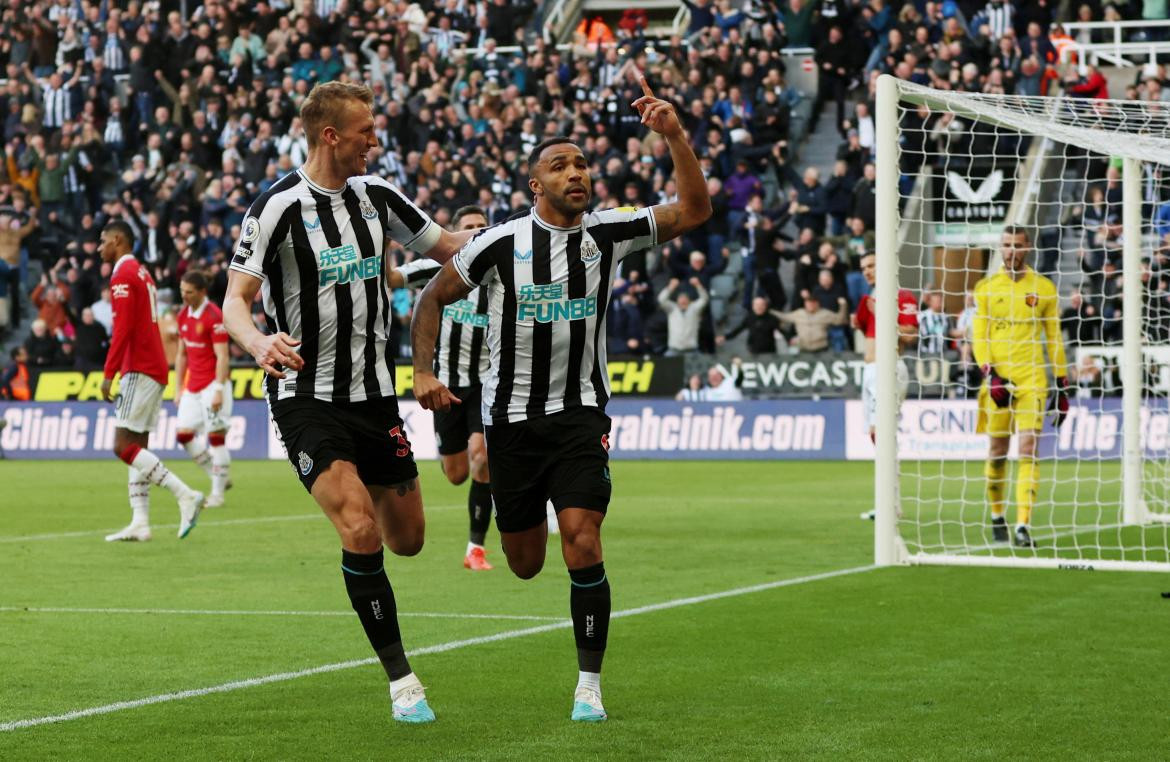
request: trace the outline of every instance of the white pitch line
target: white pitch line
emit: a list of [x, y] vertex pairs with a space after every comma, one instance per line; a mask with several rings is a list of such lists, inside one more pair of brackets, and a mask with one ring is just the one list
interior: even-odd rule
[[[228, 692], [375, 664], [378, 659], [369, 658], [328, 664], [302, 670], [279, 673], [206, 687], [162, 694], [81, 709], [59, 714], [0, 723], [0, 732], [9, 732], [14, 730], [64, 722], [152, 705]], [[682, 598], [614, 612], [611, 618], [621, 618], [670, 609], [785, 587], [870, 571], [879, 567], [867, 565], [765, 583], [702, 595]], [[503, 632], [491, 635], [457, 640], [413, 649], [407, 652], [408, 657], [445, 652], [468, 647], [528, 636], [571, 627], [571, 621], [565, 620]]]
[[[0, 606], [0, 612], [28, 613], [166, 615], [243, 616], [291, 616], [314, 617], [354, 617], [353, 611], [251, 610], [160, 609], [140, 608], [105, 608]], [[425, 612], [398, 612], [399, 617], [537, 621], [564, 621], [565, 617], [551, 616], [463, 613]]]

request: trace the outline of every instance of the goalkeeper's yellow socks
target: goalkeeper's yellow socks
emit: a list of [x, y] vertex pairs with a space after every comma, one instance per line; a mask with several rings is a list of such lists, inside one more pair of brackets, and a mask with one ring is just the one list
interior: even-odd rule
[[1007, 470], [1006, 459], [987, 459], [984, 474], [986, 478], [987, 499], [990, 505], [992, 518], [1003, 518], [1005, 511], [1005, 487]]
[[1030, 524], [1030, 518], [1038, 483], [1038, 465], [1034, 460], [1022, 459], [1019, 463], [1016, 488], [1017, 526], [1026, 526]]

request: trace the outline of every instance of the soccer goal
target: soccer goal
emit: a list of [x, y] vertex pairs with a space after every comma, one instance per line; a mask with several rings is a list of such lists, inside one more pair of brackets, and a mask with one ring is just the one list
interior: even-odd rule
[[[875, 563], [1170, 571], [1170, 128], [1170, 103], [978, 94], [933, 90], [883, 75], [877, 86], [877, 389], [875, 468]], [[1000, 435], [1013, 432], [1005, 466], [988, 462], [990, 437], [982, 430], [979, 396], [982, 377], [975, 355], [978, 325], [990, 336], [1011, 336], [1015, 346], [1035, 327], [1033, 346], [1018, 349], [1001, 375], [1019, 377], [1025, 364], [1035, 360], [1046, 397], [1038, 402], [1035, 384], [1009, 380], [1011, 422], [995, 411], [982, 422]], [[1000, 277], [1004, 229], [1026, 231], [1027, 265], [1048, 280]], [[898, 334], [897, 289], [910, 289], [922, 302], [917, 340]], [[1061, 427], [1046, 413], [1035, 428], [1056, 376], [1067, 373], [1071, 404]], [[1068, 362], [1057, 374], [1052, 333], [1044, 329], [1055, 318]], [[1006, 517], [1007, 541], [992, 528], [993, 506]], [[899, 405], [899, 363], [909, 374], [905, 400]], [[1014, 527], [1022, 520], [1034, 543], [1017, 542]], [[1034, 431], [1034, 459], [1019, 446]], [[980, 291], [983, 310], [973, 307], [977, 285], [988, 277]], [[1007, 340], [995, 350], [1002, 363]]]

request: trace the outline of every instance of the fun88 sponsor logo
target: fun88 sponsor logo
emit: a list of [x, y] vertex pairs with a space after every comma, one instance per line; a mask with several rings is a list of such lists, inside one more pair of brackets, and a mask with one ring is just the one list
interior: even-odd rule
[[521, 286], [517, 295], [517, 320], [522, 322], [533, 321], [540, 323], [580, 320], [596, 315], [596, 297], [569, 299], [564, 298], [564, 285], [559, 283], [551, 284], [525, 284]]
[[360, 258], [352, 243], [341, 246], [322, 250], [319, 254], [319, 287], [325, 287], [331, 284], [342, 285], [355, 281], [376, 278], [382, 274], [382, 264], [381, 257]]

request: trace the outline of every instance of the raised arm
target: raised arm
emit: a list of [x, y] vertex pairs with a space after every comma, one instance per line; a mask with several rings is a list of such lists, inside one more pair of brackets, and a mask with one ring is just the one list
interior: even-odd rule
[[279, 378], [286, 377], [280, 366], [299, 370], [304, 363], [295, 349], [301, 342], [282, 332], [266, 336], [256, 328], [251, 317], [251, 305], [262, 283], [261, 279], [237, 270], [231, 270], [229, 274], [227, 291], [222, 309], [225, 327], [232, 338], [253, 356], [257, 364], [269, 375]]
[[640, 84], [644, 95], [632, 104], [640, 112], [642, 123], [665, 139], [673, 161], [679, 200], [671, 203], [652, 206], [656, 226], [658, 243], [663, 243], [698, 227], [710, 219], [712, 208], [705, 179], [697, 158], [689, 143], [673, 104], [655, 97], [644, 77], [640, 77]]
[[467, 296], [472, 289], [457, 272], [454, 263], [447, 262], [421, 293], [415, 306], [411, 323], [411, 337], [414, 373], [414, 396], [425, 410], [448, 410], [452, 402], [461, 403], [434, 375], [434, 349], [440, 326], [442, 311], [444, 307]]

